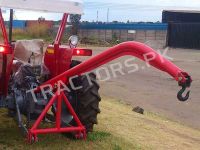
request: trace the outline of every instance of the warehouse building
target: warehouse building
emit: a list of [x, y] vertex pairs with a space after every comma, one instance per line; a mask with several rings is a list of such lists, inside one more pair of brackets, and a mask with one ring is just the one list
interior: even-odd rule
[[167, 46], [178, 48], [185, 48], [200, 49], [200, 11], [182, 11], [168, 10], [164, 10], [162, 16], [162, 22], [168, 24], [167, 37]]
[[26, 27], [40, 26], [43, 25], [41, 26], [45, 26], [50, 29], [51, 27], [52, 29], [54, 25], [54, 21], [48, 20], [29, 20], [27, 21], [26, 22]]
[[[13, 20], [13, 28], [16, 29], [24, 29], [28, 27], [43, 25], [49, 28], [53, 28], [54, 24], [54, 21], [50, 20]], [[7, 26], [9, 23], [10, 22], [6, 22]]]
[[13, 28], [16, 29], [24, 29], [26, 26], [26, 21], [22, 20], [14, 20], [13, 23]]

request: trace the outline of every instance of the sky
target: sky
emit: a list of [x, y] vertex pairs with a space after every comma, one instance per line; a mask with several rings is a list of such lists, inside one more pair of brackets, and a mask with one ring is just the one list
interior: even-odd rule
[[[84, 0], [84, 15], [82, 16], [82, 20], [85, 21], [107, 21], [107, 13], [108, 15], [108, 21], [120, 21], [125, 22], [129, 20], [130, 21], [138, 22], [139, 21], [148, 21], [152, 22], [161, 21], [162, 15], [162, 10], [166, 9], [169, 10], [199, 10], [200, 12], [200, 0], [145, 0], [126, 0], [122, 1], [112, 0]], [[51, 20], [60, 20], [62, 16], [62, 14], [42, 13], [26, 11], [16, 11], [15, 16], [16, 19], [27, 20], [37, 19], [41, 16]], [[7, 13], [3, 13], [7, 21], [8, 18], [8, 10]], [[108, 14], [108, 10], [109, 8], [109, 12]], [[98, 16], [97, 14], [98, 11]]]

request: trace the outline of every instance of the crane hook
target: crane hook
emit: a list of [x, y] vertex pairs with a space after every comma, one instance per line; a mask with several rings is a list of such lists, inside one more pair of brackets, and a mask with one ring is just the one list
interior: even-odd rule
[[184, 98], [183, 93], [185, 92], [186, 88], [185, 86], [182, 86], [182, 88], [177, 94], [177, 98], [181, 101], [183, 102], [188, 100], [188, 99], [190, 95], [190, 91], [187, 92]]

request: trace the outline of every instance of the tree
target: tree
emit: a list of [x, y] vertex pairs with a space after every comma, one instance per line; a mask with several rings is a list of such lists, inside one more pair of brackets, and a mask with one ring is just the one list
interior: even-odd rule
[[70, 15], [70, 20], [72, 24], [72, 35], [77, 35], [78, 34], [79, 24], [80, 26], [81, 15], [74, 14], [76, 15]]

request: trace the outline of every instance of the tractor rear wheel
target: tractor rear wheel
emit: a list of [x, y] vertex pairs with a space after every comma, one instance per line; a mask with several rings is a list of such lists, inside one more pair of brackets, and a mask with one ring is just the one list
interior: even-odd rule
[[[76, 79], [75, 84], [82, 87], [80, 90], [76, 91], [71, 91], [73, 92], [69, 95], [72, 95], [73, 100], [76, 100], [76, 106], [73, 105], [74, 108], [80, 120], [85, 127], [87, 132], [92, 132], [94, 124], [97, 124], [97, 116], [100, 112], [99, 105], [100, 100], [101, 102], [101, 98], [98, 91], [99, 91], [100, 86], [99, 85], [97, 82], [96, 75], [93, 73], [89, 73], [88, 76], [84, 75], [83, 75]], [[81, 63], [80, 61], [73, 60], [71, 66], [71, 68]]]

